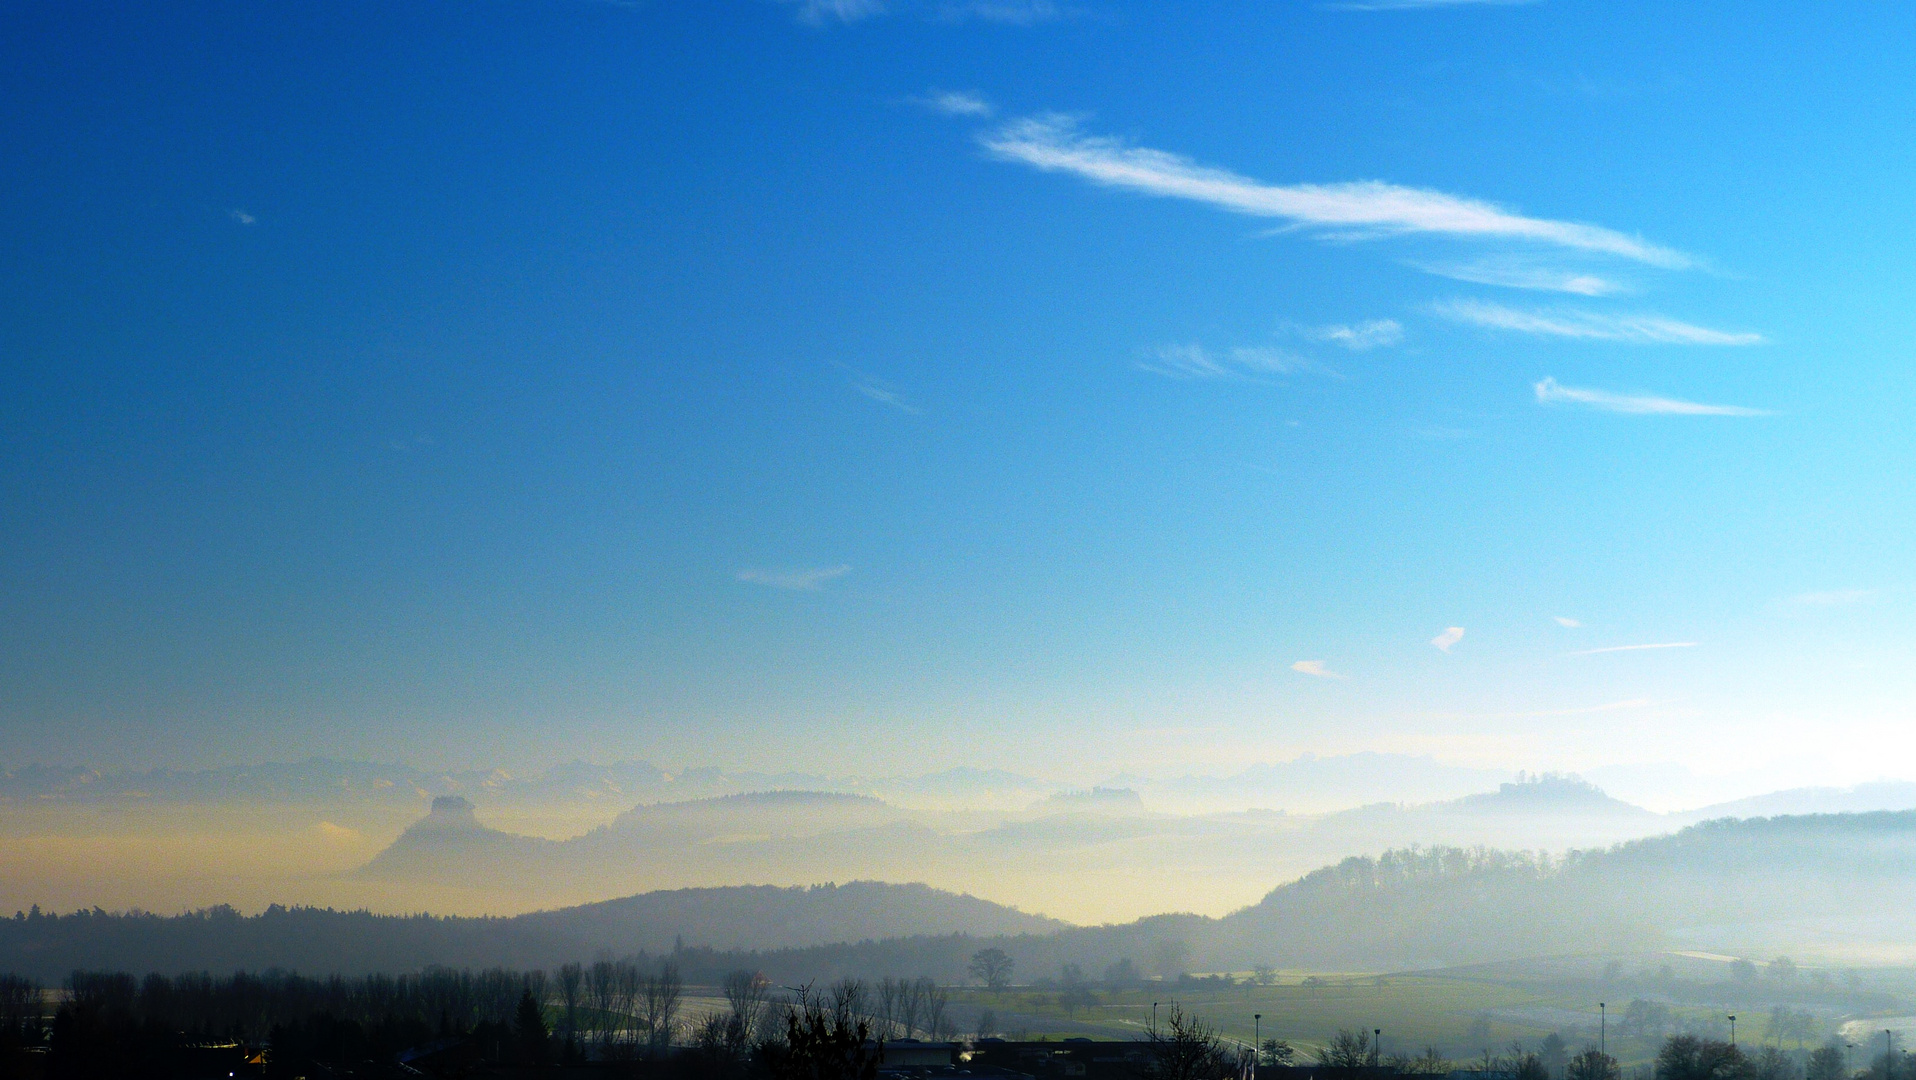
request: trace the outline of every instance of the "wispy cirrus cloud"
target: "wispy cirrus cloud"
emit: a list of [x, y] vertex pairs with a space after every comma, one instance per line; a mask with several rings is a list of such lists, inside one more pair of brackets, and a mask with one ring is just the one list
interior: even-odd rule
[[1288, 330], [1308, 339], [1334, 345], [1352, 351], [1361, 351], [1397, 345], [1403, 341], [1404, 331], [1401, 324], [1391, 319], [1377, 319], [1348, 324], [1304, 325], [1286, 324]]
[[1411, 10], [1473, 6], [1522, 6], [1538, 2], [1540, 0], [1347, 0], [1343, 2], [1328, 3], [1321, 6], [1331, 10], [1372, 11]]
[[1309, 374], [1336, 377], [1338, 373], [1307, 357], [1283, 349], [1238, 347], [1219, 352], [1194, 343], [1158, 346], [1136, 365], [1142, 370], [1177, 379], [1218, 379], [1251, 378], [1259, 376]]
[[1418, 234], [1528, 242], [1618, 257], [1669, 269], [1692, 265], [1690, 256], [1605, 227], [1522, 215], [1482, 200], [1379, 181], [1281, 185], [1267, 184], [1221, 169], [1203, 166], [1183, 156], [1081, 133], [1072, 118], [1056, 114], [1020, 119], [981, 136], [981, 143], [995, 156], [1046, 171], [1071, 173], [1094, 183], [1159, 196], [1196, 201], [1241, 214], [1287, 221], [1291, 226], [1361, 236]]
[[1576, 651], [1566, 654], [1572, 656], [1584, 656], [1623, 652], [1691, 648], [1698, 647], [1698, 642], [1667, 642], [1604, 647]]
[[1756, 417], [1772, 415], [1768, 411], [1737, 406], [1707, 404], [1649, 395], [1629, 395], [1594, 389], [1561, 386], [1554, 378], [1547, 377], [1534, 385], [1536, 400], [1542, 404], [1572, 404], [1603, 411], [1636, 415], [1676, 415]]
[[1489, 328], [1545, 336], [1642, 344], [1665, 344], [1743, 346], [1762, 344], [1765, 339], [1758, 333], [1725, 331], [1699, 326], [1655, 314], [1605, 313], [1569, 308], [1521, 309], [1475, 299], [1457, 299], [1431, 304], [1430, 311], [1453, 321]]
[[1567, 628], [1579, 628], [1583, 626], [1582, 622], [1574, 618], [1559, 616], [1553, 616], [1553, 620], [1562, 627]]
[[911, 402], [895, 386], [842, 363], [833, 364], [849, 376], [851, 388], [860, 395], [910, 415], [921, 415], [923, 410]]
[[952, 23], [983, 22], [1013, 25], [1032, 25], [1064, 19], [1069, 13], [1053, 0], [896, 0], [895, 4], [881, 0], [778, 0], [795, 7], [797, 20], [811, 25], [844, 24], [857, 22], [894, 12], [913, 14], [935, 21]]
[[1325, 660], [1300, 660], [1291, 665], [1291, 670], [1314, 677], [1341, 680], [1347, 679], [1348, 676], [1328, 670]]
[[1591, 297], [1605, 296], [1630, 291], [1623, 283], [1582, 270], [1541, 264], [1532, 259], [1495, 258], [1455, 262], [1408, 261], [1407, 265], [1431, 274], [1465, 282], [1532, 291], [1554, 292]]
[[884, 384], [874, 381], [859, 381], [852, 384], [855, 391], [871, 400], [884, 404], [908, 415], [920, 415], [923, 410], [906, 400], [895, 390]]
[[909, 99], [914, 103], [949, 116], [977, 117], [981, 118], [990, 117], [995, 111], [994, 106], [982, 96], [976, 93], [961, 91], [933, 91], [923, 96]]
[[1065, 19], [1070, 12], [1051, 0], [946, 0], [935, 7], [935, 17], [945, 22], [964, 22], [975, 21], [1017, 26], [1028, 26]]
[[799, 21], [812, 25], [823, 25], [831, 23], [854, 23], [886, 13], [887, 7], [883, 0], [780, 0], [785, 3], [794, 4], [797, 9], [796, 16]]
[[850, 573], [852, 569], [848, 564], [824, 568], [776, 570], [762, 569], [741, 569], [736, 574], [736, 581], [795, 591], [820, 591], [825, 583]]
[[257, 217], [242, 209], [234, 208], [229, 211], [229, 217], [237, 223], [243, 226], [251, 226], [257, 223]]
[[1446, 653], [1464, 638], [1466, 631], [1461, 627], [1449, 627], [1430, 641], [1431, 645]]

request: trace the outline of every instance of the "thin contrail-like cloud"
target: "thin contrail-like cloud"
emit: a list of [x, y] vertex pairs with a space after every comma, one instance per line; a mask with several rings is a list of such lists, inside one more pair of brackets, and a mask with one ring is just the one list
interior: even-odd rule
[[1566, 387], [1547, 377], [1532, 387], [1540, 404], [1573, 404], [1604, 411], [1637, 415], [1678, 415], [1756, 417], [1770, 415], [1767, 411], [1736, 406], [1706, 404], [1648, 395], [1628, 395], [1593, 389]]
[[1566, 655], [1577, 656], [1585, 656], [1609, 653], [1698, 647], [1698, 642], [1669, 642], [1605, 647], [1572, 652]]
[[1450, 320], [1491, 328], [1543, 336], [1643, 344], [1667, 344], [1741, 346], [1762, 344], [1765, 338], [1755, 333], [1716, 330], [1653, 314], [1614, 314], [1562, 308], [1526, 310], [1478, 300], [1452, 300], [1431, 305], [1431, 311]]
[[819, 591], [824, 583], [850, 573], [852, 568], [847, 564], [834, 567], [793, 570], [744, 569], [737, 572], [736, 577], [738, 581], [794, 591]]
[[1321, 5], [1329, 10], [1376, 11], [1412, 10], [1449, 7], [1474, 6], [1520, 6], [1538, 2], [1538, 0], [1346, 0]]
[[886, 13], [886, 7], [882, 0], [797, 0], [797, 16], [800, 21], [815, 25], [820, 25], [829, 22], [851, 23]]
[[1627, 285], [1582, 270], [1540, 265], [1533, 261], [1504, 258], [1454, 262], [1407, 261], [1407, 264], [1425, 272], [1459, 281], [1532, 291], [1556, 292], [1582, 296], [1595, 297], [1628, 291]]
[[1251, 216], [1285, 220], [1299, 227], [1332, 230], [1348, 235], [1433, 234], [1469, 238], [1525, 241], [1620, 257], [1660, 267], [1679, 268], [1693, 264], [1688, 255], [1600, 226], [1523, 216], [1485, 201], [1379, 181], [1283, 185], [1265, 184], [1222, 169], [1203, 166], [1177, 154], [1129, 145], [1117, 139], [1082, 134], [1069, 117], [1051, 115], [1021, 119], [980, 137], [993, 155], [1048, 171], [1067, 172], [1096, 183], [1155, 195], [1193, 200]]
[[1218, 379], [1251, 378], [1268, 375], [1310, 374], [1336, 377], [1338, 373], [1308, 358], [1283, 349], [1237, 347], [1222, 353], [1212, 351], [1199, 344], [1163, 345], [1151, 351], [1148, 358], [1137, 363], [1138, 369], [1177, 379]]
[[979, 94], [961, 91], [935, 91], [922, 97], [909, 99], [914, 103], [948, 116], [989, 117], [996, 111], [991, 103]]
[[1374, 319], [1352, 324], [1333, 324], [1314, 326], [1287, 324], [1287, 329], [1309, 339], [1334, 345], [1353, 352], [1358, 352], [1400, 344], [1404, 338], [1403, 326], [1394, 319]]

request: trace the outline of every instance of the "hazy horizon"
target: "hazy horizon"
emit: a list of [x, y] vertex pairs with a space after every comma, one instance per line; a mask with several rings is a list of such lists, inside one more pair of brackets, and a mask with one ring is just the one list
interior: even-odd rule
[[[1560, 775], [1587, 781], [1613, 796], [1657, 813], [1679, 813], [1782, 791], [1812, 788], [1847, 789], [1876, 784], [1916, 783], [1879, 767], [1823, 775], [1784, 768], [1753, 769], [1716, 774], [1698, 773], [1674, 761], [1602, 766], [1589, 770], [1504, 769], [1420, 754], [1361, 751], [1345, 754], [1304, 752], [1288, 758], [1238, 762], [1214, 772], [1140, 768], [1098, 771], [1052, 767], [1028, 760], [989, 767], [962, 761], [890, 770], [807, 769], [788, 759], [769, 769], [752, 768], [748, 762], [710, 759], [673, 765], [641, 757], [592, 760], [578, 756], [534, 764], [479, 761], [459, 765], [419, 760], [354, 758], [323, 754], [228, 763], [110, 765], [95, 761], [36, 761], [11, 763], [0, 769], [0, 778], [37, 770], [82, 770], [120, 778], [152, 772], [213, 775], [293, 768], [316, 762], [524, 782], [562, 774], [574, 767], [613, 771], [638, 767], [672, 778], [708, 774], [750, 777], [754, 783], [773, 781], [792, 789], [876, 791], [914, 781], [963, 778], [975, 787], [1027, 785], [1035, 792], [1141, 787], [1177, 813], [1221, 803], [1314, 814], [1382, 802], [1412, 804], [1496, 789], [1499, 784], [1529, 776]], [[1283, 774], [1291, 787], [1278, 788], [1275, 774]], [[1261, 778], [1265, 781], [1247, 790], [1245, 782]]]
[[539, 3], [241, 6], [123, 12], [30, 3], [6, 14], [8, 182], [0, 500], [0, 759], [189, 767], [328, 755], [456, 766], [632, 759], [877, 775], [971, 765], [1075, 776], [1228, 772], [1235, 763], [1368, 751], [1433, 755], [1459, 767], [1579, 772], [1651, 802], [1660, 783], [1726, 793], [1873, 779], [1912, 748], [1910, 374], [1903, 25], [1883, 9], [1570, 3], [1265, 4], [1219, 11], [1130, 4]]
[[[762, 990], [870, 980], [897, 1002], [961, 1001], [969, 1031], [1132, 1038], [1167, 988], [1286, 1025], [1318, 1051], [1346, 1025], [1482, 1055], [1482, 1073], [1536, 1080], [1622, 1080], [1602, 1062], [1494, 1069], [1489, 1046], [1612, 1037], [1645, 1069], [1669, 1037], [1768, 1012], [1763, 1080], [1893, 1080], [1892, 1023], [1916, 1015], [1916, 177], [1916, 20], [1904, 5], [1561, 0], [1271, 0], [1214, 6], [1113, 0], [220, 0], [184, 6], [21, 0], [0, 19], [0, 916], [0, 1012], [0, 1068], [67, 1064], [134, 1031], [194, 1054], [251, 1051], [204, 1002], [248, 995], [252, 969], [303, 1003], [244, 1021], [280, 1043], [242, 1067], [311, 1077], [457, 1038], [447, 1054], [540, 1074], [589, 974], [600, 1057], [660, 1080], [782, 1080]], [[1860, 1075], [1810, 1047], [1882, 1019], [1886, 1072]], [[704, 979], [701, 1029], [662, 1016], [682, 977]], [[454, 1018], [426, 999], [484, 983], [489, 1002]], [[363, 998], [350, 1022], [309, 1005]], [[292, 1061], [307, 1033], [335, 1056]], [[844, 1023], [817, 1046], [864, 1046]]]

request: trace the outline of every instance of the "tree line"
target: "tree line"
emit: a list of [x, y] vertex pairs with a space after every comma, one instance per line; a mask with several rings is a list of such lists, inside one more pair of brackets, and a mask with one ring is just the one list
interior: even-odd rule
[[[219, 1052], [269, 1075], [311, 1075], [315, 1068], [391, 1061], [401, 1054], [460, 1053], [472, 1060], [535, 1066], [573, 1061], [625, 1062], [683, 1080], [870, 1080], [887, 1042], [912, 1038], [948, 1041], [956, 1035], [947, 988], [931, 978], [841, 979], [826, 986], [779, 987], [757, 971], [736, 968], [719, 983], [722, 1006], [688, 1016], [685, 980], [673, 962], [630, 960], [562, 964], [557, 970], [431, 969], [412, 974], [316, 978], [283, 972], [133, 976], [123, 972], [74, 972], [55, 991], [20, 976], [0, 975], [0, 1078], [24, 1074], [24, 1063], [37, 1063], [47, 1080], [168, 1072], [152, 1064]], [[1386, 1056], [1367, 1030], [1342, 1030], [1308, 1061], [1279, 1038], [1252, 1049], [1223, 1038], [1205, 1021], [1174, 1003], [1143, 1033], [1140, 1080], [1243, 1080], [1252, 1068], [1309, 1069], [1321, 1080], [1436, 1077], [1462, 1071], [1490, 1080], [1623, 1080], [1618, 1061], [1592, 1046], [1572, 1055], [1560, 1035], [1548, 1037], [1535, 1052], [1516, 1046], [1459, 1063], [1435, 1050]], [[1779, 1043], [1794, 1016], [1772, 1017], [1778, 1044], [1750, 1050], [1685, 1031], [1664, 1038], [1653, 1065], [1631, 1080], [1916, 1080], [1892, 1047], [1857, 1070], [1837, 1043], [1786, 1052]], [[979, 953], [978, 967], [1008, 978], [1004, 957]]]
[[675, 963], [630, 959], [563, 964], [554, 971], [494, 968], [475, 971], [435, 968], [412, 974], [314, 978], [286, 972], [133, 976], [124, 972], [77, 971], [53, 989], [18, 975], [0, 975], [0, 1080], [42, 1065], [49, 1079], [167, 1073], [166, 1061], [185, 1071], [205, 1071], [205, 1054], [217, 1050], [271, 1072], [305, 1076], [313, 1067], [391, 1061], [399, 1055], [457, 1046], [466, 1058], [529, 1065], [575, 1061], [675, 1063], [707, 1077], [726, 1077], [777, 1062], [818, 1064], [805, 1056], [833, 1040], [882, 1041], [918, 1037], [949, 1040], [954, 1034], [947, 988], [930, 978], [842, 979], [827, 988], [783, 992], [759, 972], [737, 968], [719, 986], [725, 1007], [688, 1018], [684, 981]]

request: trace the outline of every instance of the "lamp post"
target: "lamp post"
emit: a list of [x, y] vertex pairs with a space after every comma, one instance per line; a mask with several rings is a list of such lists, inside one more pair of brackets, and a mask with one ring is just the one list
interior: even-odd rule
[[1728, 1018], [1730, 1029], [1730, 1044], [1733, 1049], [1736, 1045], [1736, 1037], [1735, 1032], [1736, 1016], [1731, 1013]]
[[1374, 1029], [1374, 1039], [1372, 1059], [1373, 1066], [1381, 1065], [1381, 1028]]
[[1152, 1004], [1152, 1031], [1155, 1035], [1157, 1028], [1157, 1022], [1158, 1002], [1154, 1001]]
[[1261, 1013], [1256, 1013], [1254, 1017], [1253, 1073], [1254, 1078], [1257, 1066], [1261, 1064], [1262, 1043], [1261, 1038]]
[[1886, 1046], [1885, 1055], [1885, 1075], [1884, 1080], [1894, 1080], [1893, 1033], [1891, 1029], [1885, 1029]]
[[1607, 1006], [1606, 1002], [1600, 1002], [1600, 1053], [1607, 1057]]

